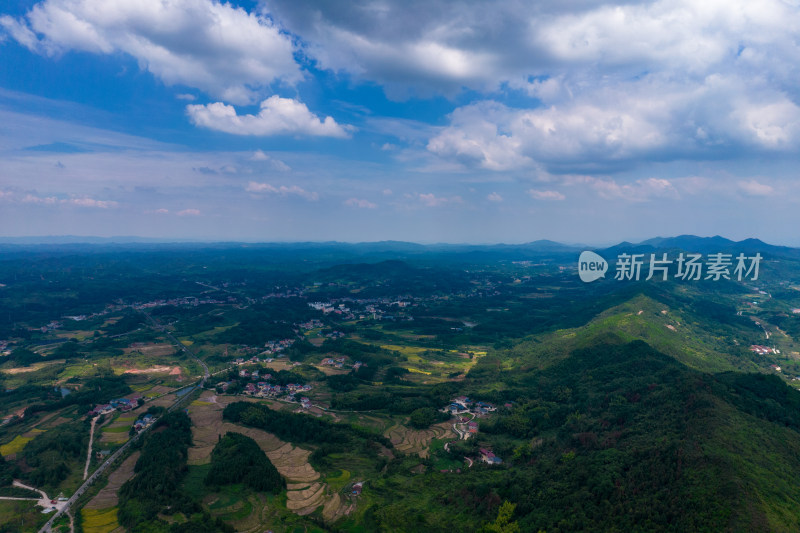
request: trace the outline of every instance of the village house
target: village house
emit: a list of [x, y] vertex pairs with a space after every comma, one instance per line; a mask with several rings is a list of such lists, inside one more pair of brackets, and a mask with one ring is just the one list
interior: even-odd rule
[[481, 459], [483, 462], [492, 465], [502, 464], [502, 460], [498, 457], [491, 451], [484, 448], [480, 448]]

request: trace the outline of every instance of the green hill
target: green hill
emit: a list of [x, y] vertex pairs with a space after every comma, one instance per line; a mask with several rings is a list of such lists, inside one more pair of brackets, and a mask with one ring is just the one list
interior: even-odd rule
[[[717, 376], [696, 371], [640, 341], [625, 344], [601, 345], [578, 349], [547, 368], [503, 371], [501, 378], [509, 387], [494, 399], [514, 402], [512, 408], [502, 408], [498, 417], [481, 421], [479, 440], [505, 459], [502, 468], [477, 465], [458, 476], [435, 474], [413, 478], [402, 486], [404, 499], [390, 500], [391, 488], [401, 486], [391, 475], [375, 491], [387, 491], [387, 500], [373, 510], [376, 528], [397, 531], [426, 527], [428, 531], [458, 530], [478, 521], [490, 522], [503, 500], [516, 504], [514, 518], [525, 531], [800, 531], [800, 487], [795, 481], [800, 473], [799, 394], [778, 379], [749, 374], [724, 374]], [[483, 384], [481, 374], [468, 385], [479, 391]], [[775, 414], [775, 398], [784, 398], [783, 411]], [[414, 508], [439, 509], [421, 518]]]
[[[658, 296], [639, 294], [602, 312], [586, 324], [577, 328], [563, 329], [523, 342], [509, 352], [516, 364], [524, 368], [536, 367], [543, 368], [564, 357], [576, 349], [588, 347], [601, 343], [617, 344], [643, 340], [658, 350], [695, 369], [710, 372], [733, 370], [757, 371], [759, 367], [746, 347], [758, 340], [759, 332], [747, 319], [735, 316], [735, 309], [711, 301], [693, 300], [690, 305], [663, 291]], [[719, 319], [725, 312], [733, 318], [726, 323]]]

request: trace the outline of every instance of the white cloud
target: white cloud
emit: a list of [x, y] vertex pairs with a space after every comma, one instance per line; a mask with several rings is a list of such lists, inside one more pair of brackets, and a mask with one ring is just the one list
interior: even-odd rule
[[291, 170], [291, 167], [282, 161], [277, 159], [272, 158], [272, 157], [261, 150], [256, 150], [250, 158], [251, 161], [260, 162], [267, 162], [272, 169], [277, 170], [283, 172], [287, 172]]
[[55, 197], [40, 197], [36, 195], [32, 194], [27, 194], [20, 199], [21, 203], [33, 204], [54, 205], [58, 203], [58, 199]]
[[[429, 91], [452, 92], [465, 87], [475, 90], [493, 90], [505, 83], [517, 85], [532, 77], [557, 75], [576, 69], [598, 79], [610, 74], [638, 76], [645, 72], [673, 71], [700, 78], [733, 66], [746, 69], [764, 64], [789, 85], [799, 46], [795, 38], [800, 14], [790, 1], [708, 0], [657, 0], [649, 2], [496, 2], [485, 4], [463, 1], [387, 0], [377, 3], [328, 3], [311, 0], [263, 0], [262, 4], [288, 28], [304, 38], [306, 52], [316, 58], [323, 68], [348, 71], [358, 76], [384, 84], [393, 93]], [[547, 90], [545, 81], [539, 89]]]
[[71, 198], [60, 202], [81, 207], [99, 208], [104, 209], [113, 208], [118, 206], [118, 202], [114, 201], [99, 200], [84, 197], [82, 198]]
[[266, 161], [270, 159], [270, 157], [266, 153], [261, 150], [256, 150], [253, 154], [250, 159], [254, 161]]
[[318, 60], [320, 67], [348, 72], [365, 80], [379, 82], [393, 98], [440, 92], [449, 95], [465, 88], [487, 94], [520, 90], [540, 101], [513, 110], [490, 100], [471, 103], [452, 112], [449, 126], [433, 133], [426, 129], [428, 151], [463, 166], [499, 171], [528, 168], [540, 162], [552, 171], [608, 171], [629, 168], [645, 160], [718, 159], [765, 151], [793, 152], [800, 148], [800, 96], [795, 75], [800, 56], [800, 42], [795, 38], [800, 24], [800, 10], [787, 1], [711, 0], [657, 0], [649, 2], [500, 2], [484, 5], [460, 1], [386, 0], [376, 3], [322, 3], [309, 0], [272, 0], [261, 5], [305, 42], [304, 51]]
[[204, 105], [187, 105], [187, 112], [192, 122], [198, 126], [233, 134], [265, 136], [278, 135], [307, 135], [337, 137], [341, 138], [348, 137], [351, 127], [338, 125], [333, 118], [329, 116], [322, 120], [308, 110], [306, 105], [293, 99], [282, 98], [274, 95], [262, 102], [258, 115], [238, 115], [234, 107], [220, 102]]
[[255, 194], [267, 194], [283, 196], [287, 196], [291, 195], [298, 196], [311, 201], [316, 201], [319, 197], [317, 193], [312, 191], [308, 191], [296, 185], [290, 186], [283, 185], [276, 187], [270, 184], [250, 181], [245, 189], [248, 192]]
[[557, 191], [551, 190], [543, 190], [529, 189], [527, 192], [531, 197], [537, 200], [558, 201], [565, 200], [566, 196]]
[[462, 203], [462, 199], [460, 196], [446, 197], [438, 197], [432, 193], [420, 193], [416, 195], [416, 199], [425, 207], [438, 207], [455, 203]]
[[371, 209], [375, 209], [379, 206], [374, 203], [364, 199], [359, 199], [354, 197], [348, 199], [343, 203], [346, 205], [352, 207]]
[[602, 198], [612, 200], [619, 199], [634, 202], [642, 202], [658, 198], [665, 198], [678, 199], [680, 196], [676, 188], [671, 181], [659, 178], [638, 179], [631, 183], [620, 183], [616, 180], [584, 176], [575, 176], [565, 179], [565, 184], [590, 188]]
[[242, 104], [254, 101], [270, 83], [278, 80], [293, 83], [303, 77], [293, 57], [293, 47], [290, 36], [282, 33], [269, 17], [249, 13], [230, 4], [210, 0], [45, 0], [35, 5], [23, 18], [1, 17], [0, 24], [19, 43], [38, 53], [55, 56], [74, 50], [99, 54], [126, 53], [137, 59], [141, 69], [149, 71], [169, 85], [180, 84], [200, 89], [221, 100]]
[[498, 171], [532, 167], [543, 163], [550, 171], [605, 170], [634, 165], [648, 159], [714, 158], [740, 156], [743, 152], [758, 153], [766, 151], [790, 153], [800, 147], [800, 106], [765, 82], [758, 83], [727, 76], [710, 76], [698, 84], [671, 81], [655, 74], [631, 81], [606, 81], [591, 89], [579, 88], [566, 92], [550, 105], [528, 109], [513, 109], [493, 101], [481, 101], [458, 108], [450, 115], [450, 124], [432, 137], [427, 146], [429, 152], [466, 166]]
[[[23, 204], [44, 205], [68, 205], [80, 207], [106, 209], [118, 207], [119, 203], [115, 201], [105, 200], [99, 200], [88, 197], [59, 198], [55, 196], [41, 196], [31, 193], [27, 193], [16, 201]], [[0, 197], [14, 202], [17, 197], [12, 191], [0, 192]]]
[[774, 188], [770, 185], [761, 183], [753, 179], [749, 180], [739, 181], [737, 185], [740, 190], [746, 194], [752, 196], [771, 196], [774, 192]]
[[495, 192], [493, 192], [488, 195], [487, 194], [487, 199], [492, 202], [498, 202], [498, 203], [503, 201], [503, 197], [499, 194]]
[[189, 208], [177, 212], [176, 214], [179, 216], [199, 216], [201, 213], [201, 211], [197, 209], [193, 208]]

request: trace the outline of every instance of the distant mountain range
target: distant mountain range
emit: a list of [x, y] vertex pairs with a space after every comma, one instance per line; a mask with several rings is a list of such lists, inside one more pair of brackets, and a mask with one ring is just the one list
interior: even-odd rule
[[741, 253], [752, 254], [758, 252], [773, 256], [800, 257], [800, 249], [783, 246], [771, 245], [760, 240], [752, 238], [739, 241], [734, 241], [720, 236], [708, 237], [700, 237], [692, 235], [683, 235], [675, 237], [658, 237], [646, 240], [637, 244], [623, 242], [602, 251], [613, 255], [621, 252], [632, 253], [651, 253], [659, 251], [679, 250], [704, 254], [713, 253]]
[[422, 254], [435, 254], [465, 256], [476, 255], [485, 256], [494, 255], [505, 259], [516, 258], [523, 259], [571, 254], [590, 249], [611, 255], [621, 253], [653, 253], [657, 251], [679, 250], [706, 254], [718, 252], [733, 253], [752, 253], [759, 252], [777, 256], [800, 258], [800, 248], [772, 245], [755, 238], [735, 241], [720, 236], [702, 237], [691, 235], [682, 235], [673, 237], [656, 237], [637, 243], [624, 241], [608, 248], [596, 248], [587, 245], [565, 244], [550, 240], [540, 240], [519, 244], [457, 244], [447, 243], [427, 244], [399, 241], [386, 241], [351, 243], [334, 241], [320, 242], [297, 242], [275, 243], [200, 241], [165, 239], [130, 236], [108, 237], [74, 236], [0, 237], [0, 246], [15, 249], [25, 247], [74, 249], [80, 246], [101, 247], [108, 245], [117, 248], [134, 248], [142, 246], [149, 248], [167, 247], [216, 249], [221, 248], [247, 248], [278, 251], [285, 253], [295, 250], [306, 251], [327, 251], [349, 253], [354, 255], [375, 254], [396, 254], [410, 256]]

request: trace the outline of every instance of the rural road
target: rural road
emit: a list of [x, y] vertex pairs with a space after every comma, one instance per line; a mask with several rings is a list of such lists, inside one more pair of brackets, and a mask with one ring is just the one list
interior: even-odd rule
[[91, 455], [93, 444], [94, 432], [96, 423], [100, 415], [93, 417], [91, 423], [90, 434], [90, 438], [88, 446], [87, 454], [87, 458], [86, 462], [83, 476], [83, 480], [86, 480], [87, 477], [91, 459]]

